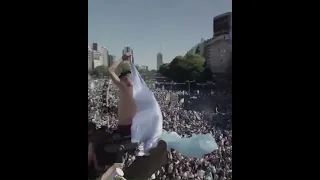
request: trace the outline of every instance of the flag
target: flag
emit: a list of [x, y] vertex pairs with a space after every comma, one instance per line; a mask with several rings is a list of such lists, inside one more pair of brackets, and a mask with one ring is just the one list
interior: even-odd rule
[[131, 72], [132, 78], [131, 76], [133, 87], [133, 95], [137, 108], [137, 114], [133, 119], [133, 123], [131, 127], [132, 142], [143, 142], [144, 146], [144, 151], [147, 152], [152, 148], [156, 147], [159, 139], [162, 134], [163, 122], [162, 113], [160, 107], [153, 94], [149, 89], [144, 81], [141, 77], [134, 64], [131, 62]]
[[96, 87], [96, 82], [94, 81], [92, 81], [90, 85], [91, 90], [94, 90]]
[[[136, 68], [132, 63], [131, 66], [131, 71], [133, 87], [133, 95], [137, 108], [137, 114], [133, 119], [133, 123], [131, 127], [131, 141], [143, 143], [144, 152], [148, 153], [152, 149], [158, 146], [158, 141], [163, 143], [159, 143], [160, 146], [170, 149], [170, 148], [175, 149], [183, 155], [190, 157], [196, 157], [198, 158], [213, 151], [217, 149], [217, 145], [213, 136], [210, 134], [202, 135], [204, 134], [195, 135], [189, 138], [181, 138], [176, 132], [175, 134], [163, 132], [163, 120], [162, 113], [160, 107], [153, 94], [148, 88]], [[164, 151], [160, 148], [159, 152]], [[167, 145], [163, 146], [164, 142]], [[199, 116], [195, 115], [199, 118]], [[162, 140], [166, 142], [160, 141]]]

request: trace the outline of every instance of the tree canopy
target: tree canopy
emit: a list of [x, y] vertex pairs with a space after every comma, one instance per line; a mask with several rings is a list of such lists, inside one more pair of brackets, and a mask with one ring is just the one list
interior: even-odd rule
[[146, 69], [137, 68], [140, 74], [144, 80], [149, 80], [153, 79], [156, 73], [156, 70], [152, 70], [150, 71]]
[[187, 54], [183, 57], [181, 56], [177, 56], [170, 62], [172, 63], [164, 64], [159, 68], [159, 73], [171, 80], [176, 82], [193, 81], [203, 82], [207, 81], [207, 78], [204, 79], [204, 72], [207, 72], [205, 66], [206, 66], [204, 58], [198, 54]]

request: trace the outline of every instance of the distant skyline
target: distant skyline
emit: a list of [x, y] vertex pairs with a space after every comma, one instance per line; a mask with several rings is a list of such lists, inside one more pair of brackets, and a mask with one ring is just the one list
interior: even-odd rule
[[207, 39], [212, 37], [213, 33], [213, 17], [226, 12], [232, 12], [232, 0], [203, 0], [199, 1], [189, 0], [100, 0], [88, 0], [88, 44], [95, 42], [102, 46], [106, 47], [110, 53], [118, 58], [122, 55], [123, 48], [127, 46], [132, 48], [134, 55], [136, 64], [146, 65], [151, 69], [156, 69], [157, 65], [157, 53], [160, 52], [163, 54], [163, 62], [168, 64], [176, 55], [183, 55], [202, 40], [201, 38]]

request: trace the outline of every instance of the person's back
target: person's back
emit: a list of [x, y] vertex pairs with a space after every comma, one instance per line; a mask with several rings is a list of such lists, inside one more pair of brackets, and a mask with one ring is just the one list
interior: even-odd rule
[[[124, 125], [129, 132], [132, 124], [132, 121], [136, 114], [137, 109], [136, 106], [135, 102], [133, 98], [133, 87], [132, 83], [130, 79], [131, 70], [129, 65], [131, 62], [127, 63], [124, 61], [128, 61], [131, 57], [131, 53], [127, 53], [119, 60], [113, 63], [111, 67], [109, 67], [109, 71], [110, 77], [115, 85], [116, 85], [120, 92], [119, 98], [118, 113], [119, 120], [118, 123], [118, 129], [123, 129], [122, 125], [123, 127]], [[116, 73], [116, 70], [121, 70], [119, 77]], [[127, 65], [127, 67], [124, 66]]]
[[120, 89], [120, 99], [118, 108], [118, 112], [119, 120], [118, 125], [131, 125], [133, 119], [136, 114], [137, 109], [136, 106], [135, 102], [133, 98], [133, 86], [128, 84], [126, 88]]

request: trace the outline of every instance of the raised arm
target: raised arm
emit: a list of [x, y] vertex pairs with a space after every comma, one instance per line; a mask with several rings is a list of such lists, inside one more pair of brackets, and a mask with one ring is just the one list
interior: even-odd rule
[[119, 65], [123, 62], [122, 57], [120, 59], [114, 62], [113, 63], [108, 69], [108, 73], [110, 77], [114, 84], [118, 86], [119, 88], [120, 84], [120, 80], [118, 76], [117, 76], [115, 72]]
[[115, 72], [118, 67], [123, 61], [128, 60], [131, 55], [131, 53], [127, 53], [123, 55], [120, 59], [116, 61], [108, 68], [108, 72], [110, 76], [110, 77], [114, 84], [118, 86], [120, 89], [121, 85], [120, 80], [118, 76], [117, 76]]

